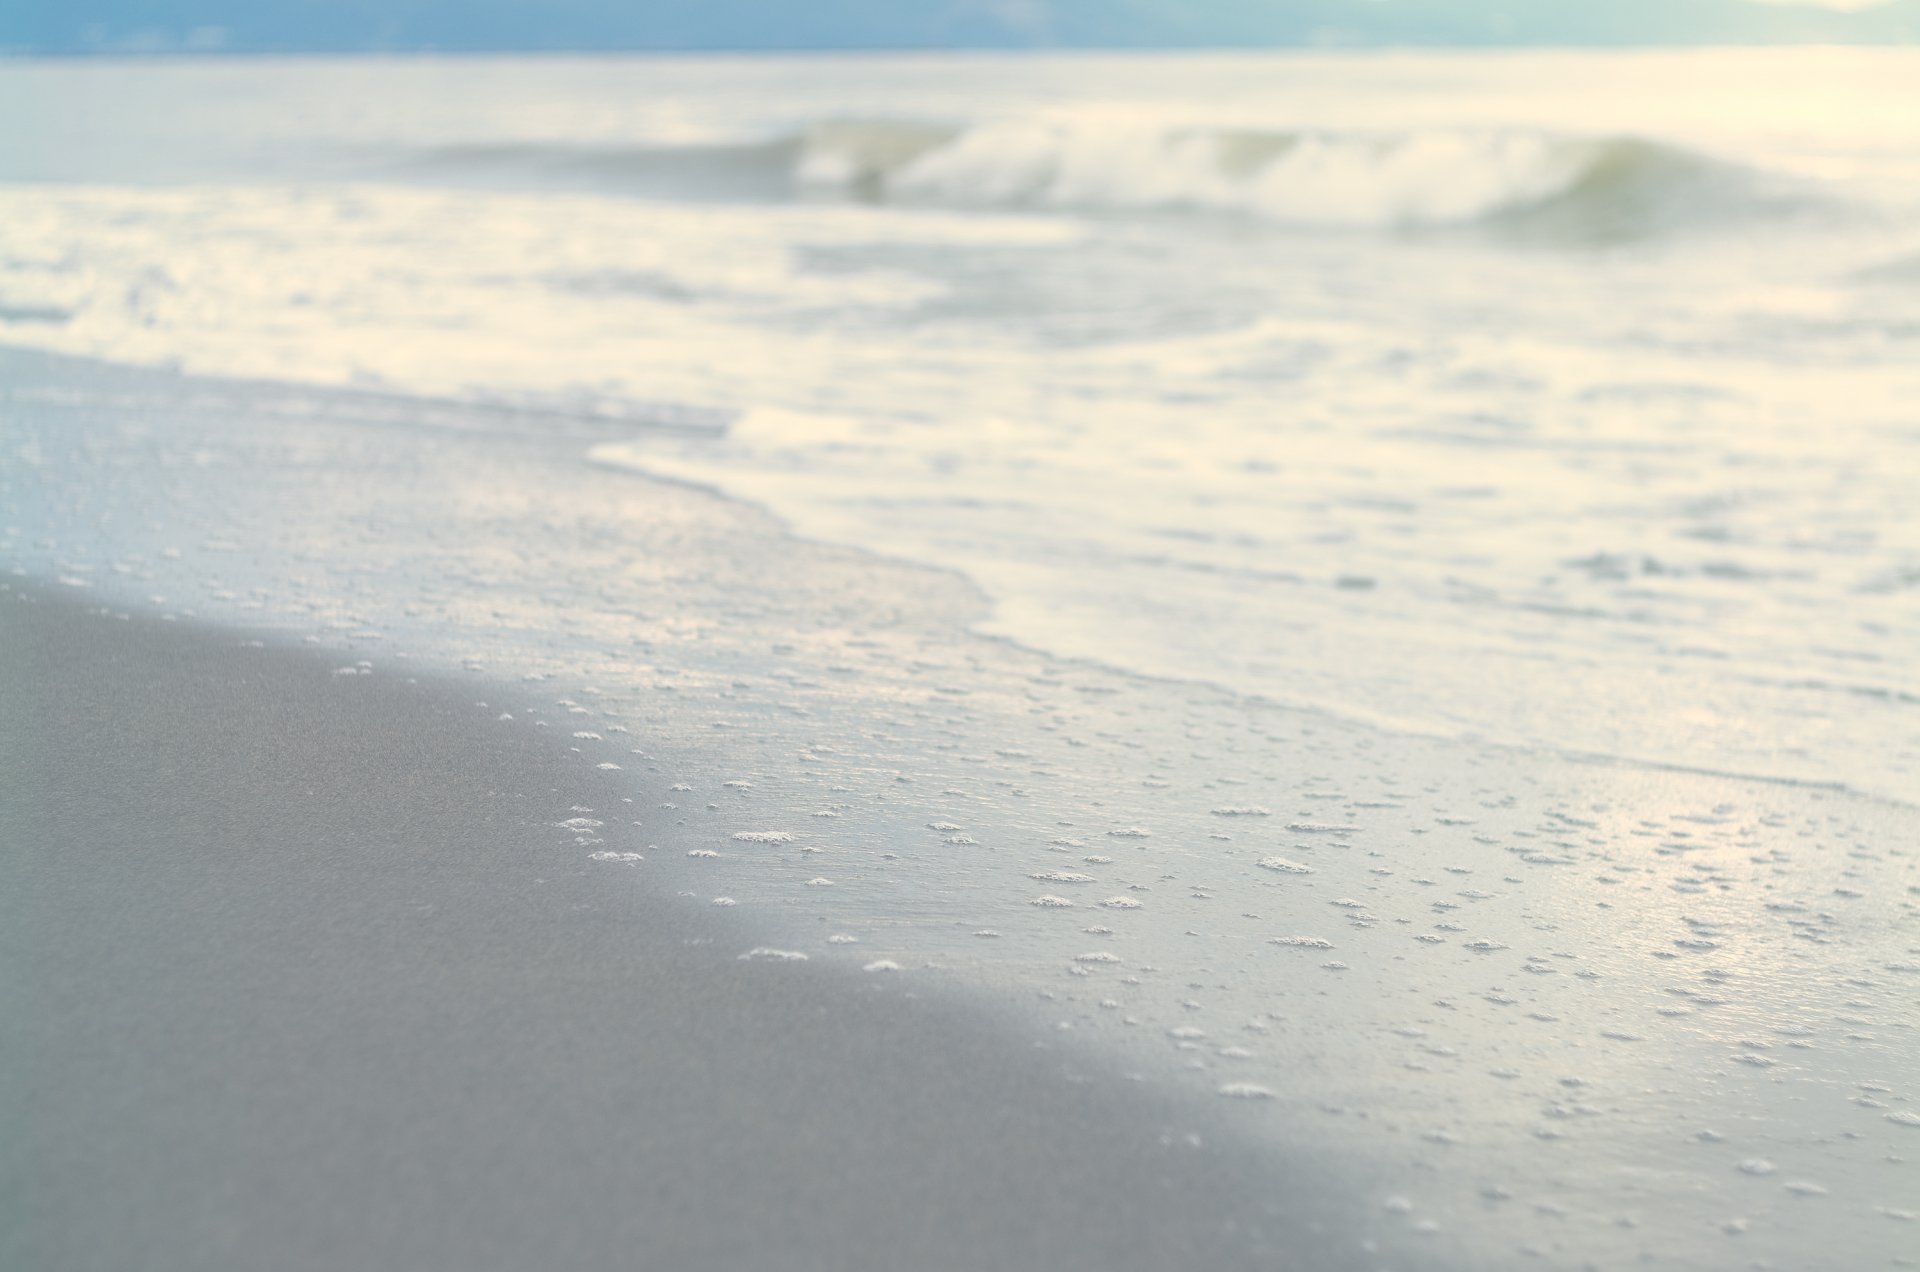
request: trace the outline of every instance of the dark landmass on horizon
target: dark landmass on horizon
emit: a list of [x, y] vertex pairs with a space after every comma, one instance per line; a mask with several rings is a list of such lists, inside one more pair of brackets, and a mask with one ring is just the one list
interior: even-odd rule
[[1899, 0], [1852, 12], [1801, 4], [1732, 0], [1617, 0], [1601, 5], [1532, 0], [1487, 5], [1463, 0], [953, 0], [826, 0], [800, 5], [757, 0], [714, 0], [699, 6], [605, 0], [278, 0], [97, 0], [62, 6], [43, 0], [0, 13], [0, 51], [32, 54], [747, 51], [1369, 47], [1675, 46], [1815, 43], [1896, 44], [1920, 42], [1920, 0]]

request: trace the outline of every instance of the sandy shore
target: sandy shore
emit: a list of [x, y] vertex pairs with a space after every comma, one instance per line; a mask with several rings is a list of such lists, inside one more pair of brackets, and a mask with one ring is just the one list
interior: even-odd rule
[[588, 865], [554, 824], [595, 801], [562, 745], [490, 728], [477, 691], [383, 673], [342, 677], [323, 655], [247, 641], [237, 632], [108, 617], [57, 595], [15, 588], [0, 597], [0, 798], [6, 1147], [0, 1166], [0, 1265], [36, 1272], [76, 1269], [899, 1268], [1370, 1267], [1347, 1226], [1338, 1240], [1316, 1231], [1335, 1186], [1237, 1143], [1222, 1124], [1232, 1102], [1187, 1102], [1126, 1081], [973, 1005], [822, 965], [741, 960], [756, 941], [750, 918], [650, 889], [641, 873]]

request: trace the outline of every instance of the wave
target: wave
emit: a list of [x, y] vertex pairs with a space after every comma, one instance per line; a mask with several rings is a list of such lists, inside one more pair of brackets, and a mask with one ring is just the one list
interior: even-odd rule
[[790, 197], [794, 190], [791, 171], [802, 149], [798, 138], [750, 144], [711, 146], [583, 146], [534, 142], [443, 146], [402, 158], [397, 164], [376, 164], [377, 174], [430, 182], [472, 183], [543, 189], [555, 187], [606, 190], [670, 197], [775, 199]]
[[1858, 270], [1852, 276], [1853, 282], [1902, 288], [1909, 287], [1920, 287], [1920, 253], [1913, 253]]
[[1630, 238], [1698, 223], [1765, 214], [1806, 200], [1781, 179], [1679, 147], [1633, 137], [1576, 137], [1542, 131], [1437, 129], [1379, 133], [1082, 124], [1020, 119], [956, 127], [905, 121], [824, 121], [778, 139], [740, 145], [604, 148], [528, 145], [454, 148], [418, 158], [415, 173], [582, 184], [666, 196], [841, 199], [884, 205], [1089, 213], [1222, 213], [1300, 227], [1395, 230], [1481, 225], [1523, 235], [1595, 239]]

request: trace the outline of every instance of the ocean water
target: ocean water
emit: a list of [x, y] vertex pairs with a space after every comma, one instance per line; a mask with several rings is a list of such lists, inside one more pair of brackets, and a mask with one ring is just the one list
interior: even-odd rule
[[[1770, 52], [0, 63], [0, 343], [129, 369], [5, 355], [0, 565], [122, 607], [287, 631], [339, 654], [342, 675], [457, 669], [490, 685], [477, 725], [563, 730], [610, 785], [606, 808], [555, 811], [556, 853], [765, 918], [764, 960], [800, 954], [996, 994], [1141, 1073], [1244, 1102], [1251, 1128], [1338, 1159], [1368, 1183], [1354, 1247], [1471, 1266], [1886, 1266], [1912, 1250], [1919, 1130], [1920, 439], [1920, 54], [1796, 49]], [[642, 807], [619, 783], [645, 772], [680, 792]]]
[[1920, 131], [1908, 52], [1773, 51], [1675, 54], [257, 62], [9, 65], [0, 74], [4, 337], [13, 343], [200, 372], [368, 387], [642, 417], [659, 405], [717, 413], [718, 426], [602, 446], [596, 460], [708, 484], [772, 508], [802, 534], [959, 570], [993, 598], [982, 628], [1037, 648], [1426, 732], [1910, 794], [1920, 750], [1920, 534], [1910, 496], [1920, 478]]

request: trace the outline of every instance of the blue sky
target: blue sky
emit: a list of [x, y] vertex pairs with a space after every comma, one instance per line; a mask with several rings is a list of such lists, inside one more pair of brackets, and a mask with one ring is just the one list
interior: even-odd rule
[[30, 52], [246, 52], [400, 50], [550, 50], [1003, 47], [1143, 47], [1343, 45], [1599, 45], [1817, 42], [1905, 43], [1920, 40], [1920, 0], [693, 0], [172, 0], [7, 0], [0, 4], [0, 48]]

